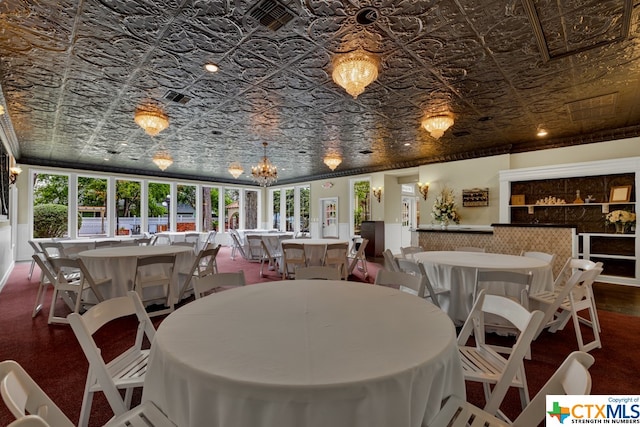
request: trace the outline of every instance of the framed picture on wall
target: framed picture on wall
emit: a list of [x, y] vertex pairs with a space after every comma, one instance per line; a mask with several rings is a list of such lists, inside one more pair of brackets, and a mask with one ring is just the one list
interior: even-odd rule
[[610, 203], [621, 202], [629, 202], [631, 193], [632, 185], [627, 185], [625, 186], [616, 186], [611, 188], [609, 201]]

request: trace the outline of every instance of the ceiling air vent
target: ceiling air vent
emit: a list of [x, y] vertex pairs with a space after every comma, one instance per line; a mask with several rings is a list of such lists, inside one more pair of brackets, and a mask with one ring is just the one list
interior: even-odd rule
[[167, 91], [163, 98], [170, 101], [178, 103], [184, 105], [188, 102], [189, 102], [191, 98], [185, 95], [172, 90], [168, 90], [170, 91]]
[[294, 16], [292, 12], [284, 5], [274, 0], [262, 0], [249, 11], [249, 16], [256, 20], [266, 27], [275, 32], [288, 23]]
[[372, 154], [374, 152], [370, 150], [363, 150], [358, 152], [361, 154], [368, 155], [368, 154]]
[[572, 102], [565, 104], [569, 112], [572, 122], [575, 122], [585, 120], [595, 120], [602, 119], [614, 116], [616, 111], [617, 97], [617, 93], [613, 93], [604, 95]]

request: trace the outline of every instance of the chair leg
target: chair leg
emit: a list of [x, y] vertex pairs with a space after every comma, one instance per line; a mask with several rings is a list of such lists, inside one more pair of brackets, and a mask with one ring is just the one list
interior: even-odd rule
[[87, 427], [91, 411], [93, 396], [94, 393], [91, 391], [91, 387], [94, 382], [93, 375], [89, 374], [86, 381], [85, 386], [78, 425], [78, 427]]
[[32, 314], [32, 318], [34, 318], [41, 310], [44, 304], [44, 303], [46, 296], [46, 289], [48, 285], [47, 283], [40, 282], [36, 297], [36, 299], [34, 307]]
[[36, 261], [32, 260], [28, 276], [28, 280], [31, 281], [31, 279], [35, 264], [35, 262]]

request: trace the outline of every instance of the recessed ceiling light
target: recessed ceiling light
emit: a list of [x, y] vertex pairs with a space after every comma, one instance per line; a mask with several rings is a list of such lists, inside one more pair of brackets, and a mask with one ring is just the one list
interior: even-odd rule
[[405, 145], [403, 146], [409, 146], [412, 144], [408, 142], [407, 142], [403, 144]]
[[208, 63], [203, 67], [209, 72], [214, 73], [218, 71], [219, 69], [218, 65], [213, 63]]
[[538, 128], [537, 131], [536, 135], [539, 137], [544, 137], [548, 135], [548, 131], [543, 128]]
[[122, 146], [126, 146], [129, 145], [125, 142], [122, 142], [121, 145]]

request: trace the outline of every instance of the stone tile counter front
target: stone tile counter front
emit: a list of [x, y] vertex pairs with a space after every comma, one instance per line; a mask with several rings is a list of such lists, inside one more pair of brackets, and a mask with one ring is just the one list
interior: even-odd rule
[[518, 255], [523, 251], [537, 251], [557, 254], [555, 265], [553, 267], [554, 278], [558, 273], [567, 259], [577, 252], [577, 240], [576, 227], [571, 225], [539, 224], [532, 225], [524, 224], [493, 224], [489, 227], [450, 227], [444, 230], [439, 227], [415, 229], [412, 233], [412, 244], [421, 246], [425, 251], [432, 251], [453, 250], [457, 247], [469, 246], [486, 248], [486, 252]]

